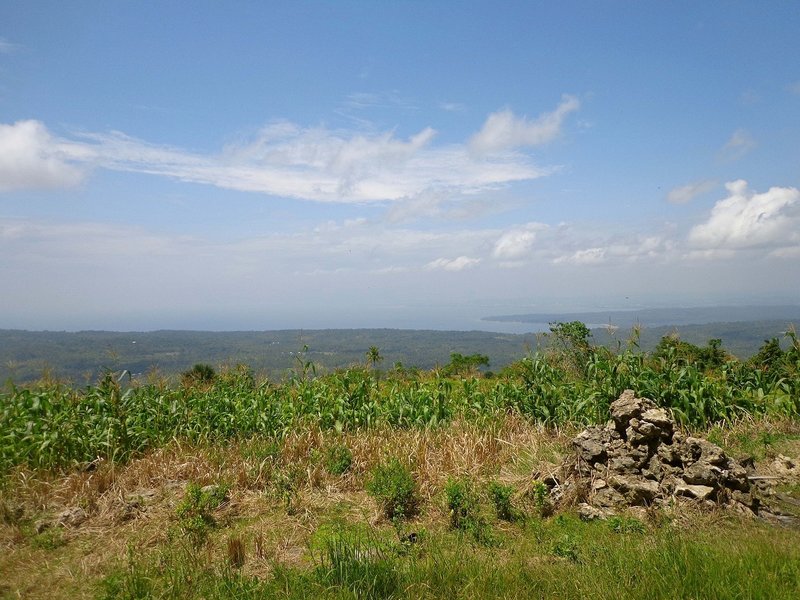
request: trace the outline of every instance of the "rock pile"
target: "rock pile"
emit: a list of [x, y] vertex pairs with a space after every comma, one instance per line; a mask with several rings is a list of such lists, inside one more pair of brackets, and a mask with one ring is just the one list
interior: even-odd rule
[[636, 397], [633, 391], [627, 389], [610, 407], [611, 419], [605, 427], [592, 427], [581, 432], [572, 442], [578, 456], [570, 465], [567, 483], [579, 489], [585, 501], [581, 506], [581, 515], [589, 517], [603, 516], [625, 506], [650, 506], [685, 498], [707, 503], [730, 505], [757, 514], [759, 509], [758, 492], [751, 484], [746, 467], [725, 454], [722, 449], [706, 440], [682, 434], [666, 410], [658, 407], [650, 400]]

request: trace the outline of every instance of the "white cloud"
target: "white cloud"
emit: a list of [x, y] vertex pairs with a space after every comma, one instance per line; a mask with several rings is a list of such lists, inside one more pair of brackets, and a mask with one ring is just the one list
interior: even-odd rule
[[517, 117], [509, 108], [489, 115], [481, 130], [471, 138], [469, 145], [471, 150], [477, 154], [482, 154], [508, 150], [516, 147], [541, 145], [553, 140], [561, 133], [561, 129], [566, 116], [575, 111], [581, 106], [578, 99], [572, 96], [564, 95], [560, 104], [554, 111], [543, 114], [533, 120], [524, 117]]
[[461, 271], [475, 266], [480, 263], [480, 259], [467, 257], [468, 256], [460, 256], [453, 259], [439, 258], [427, 264], [425, 269], [432, 270]]
[[595, 265], [604, 263], [606, 260], [606, 248], [595, 247], [576, 251], [572, 254], [559, 256], [553, 262], [556, 264], [570, 264], [582, 266], [583, 265]]
[[488, 158], [475, 157], [462, 145], [454, 144], [433, 146], [436, 131], [428, 127], [405, 139], [398, 139], [392, 131], [374, 134], [318, 128], [303, 128], [287, 121], [271, 124], [246, 141], [226, 146], [219, 154], [196, 154], [175, 147], [153, 145], [118, 132], [78, 134], [73, 140], [55, 138], [38, 121], [26, 121], [0, 127], [0, 190], [27, 187], [52, 187], [73, 184], [81, 179], [82, 168], [94, 166], [113, 170], [151, 174], [228, 189], [313, 201], [347, 203], [398, 201], [415, 197], [432, 190], [446, 190], [453, 194], [468, 195], [520, 181], [531, 180], [547, 174], [552, 170], [536, 166], [530, 158], [518, 154]]
[[449, 112], [462, 112], [466, 111], [466, 107], [464, 104], [455, 102], [440, 102], [439, 107], [443, 110]]
[[700, 180], [681, 186], [673, 188], [667, 195], [667, 201], [674, 204], [684, 204], [689, 202], [696, 197], [713, 189], [718, 184], [713, 180]]
[[766, 192], [759, 194], [752, 192], [744, 179], [726, 183], [729, 196], [715, 204], [707, 221], [692, 228], [688, 240], [693, 246], [705, 249], [738, 249], [758, 247], [776, 248], [795, 245], [800, 239], [800, 191], [795, 188], [772, 187]]
[[546, 225], [539, 223], [529, 223], [525, 227], [513, 229], [504, 233], [496, 242], [492, 253], [495, 258], [507, 261], [513, 261], [524, 257], [530, 253], [536, 238], [536, 232], [546, 228]]
[[733, 133], [720, 152], [720, 158], [724, 160], [731, 161], [740, 159], [757, 146], [755, 139], [745, 130], [740, 128], [733, 132]]
[[83, 171], [75, 165], [73, 159], [81, 155], [75, 145], [54, 139], [39, 121], [27, 120], [8, 125], [0, 124], [0, 192], [28, 188], [54, 188], [71, 186], [79, 183], [83, 177]]

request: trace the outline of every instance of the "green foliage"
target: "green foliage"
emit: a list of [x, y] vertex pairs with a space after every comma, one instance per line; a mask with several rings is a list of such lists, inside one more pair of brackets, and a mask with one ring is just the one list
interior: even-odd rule
[[633, 517], [617, 516], [612, 516], [607, 521], [609, 528], [616, 533], [627, 534], [642, 534], [646, 532], [646, 527], [641, 521]]
[[315, 574], [317, 580], [326, 587], [334, 586], [348, 590], [357, 598], [380, 599], [396, 597], [401, 588], [401, 580], [396, 561], [389, 551], [381, 548], [374, 540], [364, 539], [360, 536], [343, 533], [325, 539], [323, 548]]
[[217, 376], [215, 369], [211, 365], [197, 363], [191, 369], [183, 372], [181, 376], [184, 385], [209, 384], [213, 383]]
[[[394, 370], [379, 378], [363, 365], [315, 377], [312, 363], [302, 355], [299, 371], [285, 383], [258, 382], [249, 368], [242, 365], [222, 371], [209, 384], [169, 386], [162, 382], [138, 384], [126, 370], [120, 374], [108, 372], [97, 383], [78, 390], [49, 380], [29, 387], [8, 386], [0, 392], [0, 474], [22, 464], [33, 469], [71, 468], [101, 458], [119, 463], [176, 439], [193, 443], [215, 443], [230, 440], [245, 441], [246, 452], [257, 452], [248, 439], [271, 440], [277, 445], [288, 431], [310, 426], [339, 431], [353, 431], [380, 426], [400, 428], [435, 427], [458, 419], [481, 424], [510, 412], [549, 426], [601, 423], [608, 419], [608, 405], [628, 388], [670, 410], [683, 425], [706, 428], [715, 423], [736, 421], [744, 417], [772, 416], [794, 418], [800, 416], [800, 343], [793, 331], [786, 332], [790, 347], [779, 355], [773, 341], [768, 342], [757, 361], [745, 363], [730, 358], [714, 339], [704, 348], [666, 337], [655, 354], [640, 353], [633, 346], [616, 353], [589, 344], [587, 331], [580, 323], [554, 324], [552, 333], [565, 343], [559, 354], [537, 353], [521, 359], [492, 379], [480, 376], [475, 367], [485, 364], [486, 356], [453, 354], [452, 373]], [[579, 366], [574, 360], [581, 354], [585, 360]]]
[[469, 534], [476, 541], [490, 546], [494, 541], [489, 525], [481, 513], [480, 500], [477, 492], [469, 479], [465, 478], [449, 478], [445, 487], [446, 506], [449, 512], [450, 528]]
[[417, 484], [409, 467], [394, 457], [386, 462], [382, 462], [374, 468], [366, 485], [366, 490], [378, 503], [382, 511], [387, 518], [393, 520], [400, 520], [412, 517], [416, 514], [419, 502]]
[[342, 475], [350, 469], [353, 461], [353, 456], [351, 450], [346, 446], [342, 444], [337, 444], [328, 449], [325, 456], [325, 467], [328, 472], [333, 475]]
[[552, 554], [557, 557], [564, 558], [576, 563], [580, 562], [580, 548], [578, 539], [573, 535], [569, 533], [564, 533], [555, 540], [552, 546]]
[[35, 535], [31, 539], [31, 545], [35, 548], [51, 551], [66, 545], [67, 541], [64, 535], [64, 530], [60, 527], [51, 527]]
[[521, 519], [522, 515], [513, 505], [512, 499], [514, 492], [514, 487], [494, 481], [489, 483], [488, 489], [490, 498], [494, 506], [497, 517], [502, 520], [509, 521], [513, 521]]
[[377, 365], [377, 364], [383, 361], [384, 357], [380, 353], [380, 349], [376, 346], [370, 346], [366, 354], [367, 363], [374, 369]]
[[189, 483], [183, 499], [176, 509], [177, 525], [179, 531], [191, 539], [193, 543], [199, 545], [204, 542], [210, 532], [217, 524], [213, 512], [223, 504], [227, 499], [229, 487], [225, 485], [218, 485], [201, 488], [197, 483]]
[[585, 371], [587, 362], [593, 350], [589, 339], [593, 335], [586, 325], [578, 320], [566, 323], [562, 322], [550, 323], [550, 332], [559, 357], [571, 371], [578, 375], [582, 375]]
[[455, 352], [450, 354], [450, 361], [442, 370], [443, 374], [450, 376], [456, 376], [473, 375], [477, 373], [481, 367], [488, 367], [490, 362], [488, 356], [478, 353], [465, 356], [460, 353]]

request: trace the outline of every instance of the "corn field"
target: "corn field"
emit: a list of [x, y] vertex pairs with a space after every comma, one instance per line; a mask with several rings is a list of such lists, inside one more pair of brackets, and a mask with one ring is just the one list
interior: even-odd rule
[[98, 458], [120, 462], [177, 439], [201, 444], [260, 436], [280, 438], [292, 430], [311, 426], [340, 431], [364, 430], [378, 425], [399, 428], [430, 428], [459, 419], [480, 424], [512, 412], [543, 425], [600, 423], [608, 419], [608, 405], [628, 388], [672, 410], [677, 420], [687, 427], [698, 427], [750, 417], [775, 416], [800, 417], [800, 344], [792, 334], [790, 349], [764, 362], [741, 362], [730, 357], [711, 367], [685, 358], [672, 347], [658, 355], [641, 353], [632, 348], [614, 353], [604, 348], [581, 347], [579, 356], [569, 348], [525, 357], [492, 378], [477, 372], [454, 374], [445, 370], [418, 372], [391, 370], [384, 373], [362, 365], [318, 377], [304, 368], [281, 382], [258, 381], [245, 365], [230, 369], [208, 380], [177, 383], [131, 381], [128, 374], [107, 373], [98, 383], [79, 390], [62, 383], [46, 382], [18, 388], [9, 382], [0, 395], [0, 474], [18, 466], [39, 469], [65, 468], [88, 463]]

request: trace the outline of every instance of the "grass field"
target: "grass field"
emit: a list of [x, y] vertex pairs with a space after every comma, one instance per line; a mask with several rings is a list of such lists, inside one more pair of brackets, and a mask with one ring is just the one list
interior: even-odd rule
[[729, 358], [715, 343], [701, 349], [672, 340], [652, 354], [593, 348], [576, 328], [559, 330], [559, 351], [527, 357], [493, 377], [485, 377], [466, 356], [436, 372], [380, 371], [376, 352], [367, 363], [318, 378], [308, 362], [283, 382], [257, 381], [244, 366], [219, 373], [204, 367], [189, 370], [179, 386], [112, 374], [80, 391], [49, 380], [25, 387], [9, 387], [2, 393], [0, 423], [0, 597], [63, 598], [421, 598], [792, 598], [800, 596], [800, 530], [717, 509], [701, 511], [686, 504], [635, 510], [603, 522], [581, 522], [568, 505], [552, 507], [541, 482], [570, 452], [569, 440], [586, 424], [606, 421], [609, 403], [628, 387], [670, 409], [685, 429], [721, 445], [731, 456], [753, 456], [760, 474], [775, 478], [774, 492], [788, 512], [798, 511], [800, 479], [773, 470], [776, 456], [800, 459], [800, 384], [797, 340], [787, 352], [771, 346], [746, 364]]

